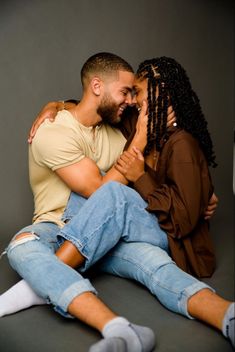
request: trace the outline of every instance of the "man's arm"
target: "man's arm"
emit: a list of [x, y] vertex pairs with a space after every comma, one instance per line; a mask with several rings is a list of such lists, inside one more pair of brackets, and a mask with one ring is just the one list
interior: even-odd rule
[[[123, 174], [118, 171], [114, 166], [103, 176], [101, 175], [99, 170], [94, 161], [89, 158], [84, 157], [81, 161], [65, 167], [59, 168], [55, 171], [60, 178], [66, 183], [71, 190], [82, 195], [87, 198], [101, 186], [109, 181], [115, 181], [119, 182], [123, 184], [128, 184], [128, 181]], [[148, 104], [144, 103], [140, 113], [134, 137], [127, 150], [131, 153], [133, 153], [133, 147], [137, 147], [142, 153], [144, 149], [146, 144], [146, 125], [147, 117], [146, 113]]]
[[55, 171], [58, 176], [64, 181], [71, 190], [87, 198], [101, 186], [105, 183], [109, 181], [116, 181], [125, 184], [129, 183], [128, 182], [125, 177], [114, 168], [113, 167], [109, 170], [105, 176], [101, 176], [99, 169], [93, 160], [88, 158], [84, 158], [77, 163], [61, 168], [60, 168]]
[[216, 209], [218, 205], [219, 200], [215, 193], [213, 193], [209, 201], [208, 206], [204, 214], [204, 219], [207, 220], [208, 220], [213, 216]]
[[[98, 168], [93, 160], [87, 157], [82, 147], [80, 151], [76, 140], [73, 135], [70, 135], [70, 129], [66, 134], [63, 129], [53, 128], [53, 124], [49, 124], [45, 124], [44, 128], [38, 132], [33, 144], [32, 143], [32, 148], [35, 159], [54, 171], [68, 186], [71, 190], [81, 194], [85, 197], [89, 197], [94, 191], [105, 183], [111, 180], [127, 184], [125, 177], [114, 168], [110, 169], [105, 176], [102, 176]], [[144, 149], [146, 141], [146, 133], [143, 128], [146, 118], [146, 104], [141, 112], [134, 137], [130, 147], [130, 149], [133, 142], [140, 150]]]

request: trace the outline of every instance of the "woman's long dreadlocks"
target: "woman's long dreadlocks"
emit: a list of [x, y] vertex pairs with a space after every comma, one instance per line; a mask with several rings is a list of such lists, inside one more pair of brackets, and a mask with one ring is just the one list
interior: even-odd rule
[[[185, 70], [174, 59], [166, 57], [162, 57], [144, 61], [139, 66], [137, 73], [137, 79], [147, 79], [148, 85], [148, 114], [147, 137], [147, 144], [145, 150], [145, 155], [148, 155], [154, 146], [160, 152], [162, 143], [168, 139], [167, 131], [167, 109], [170, 102], [175, 112], [178, 126], [193, 135], [198, 141], [200, 146], [203, 151], [209, 165], [216, 167], [215, 156], [211, 138], [207, 128], [207, 123], [201, 109], [199, 98], [193, 90], [190, 82]], [[158, 89], [158, 96], [156, 99], [156, 93]]]

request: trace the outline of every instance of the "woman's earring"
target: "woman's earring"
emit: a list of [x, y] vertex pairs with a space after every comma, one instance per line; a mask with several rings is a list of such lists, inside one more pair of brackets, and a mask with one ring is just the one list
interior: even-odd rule
[[177, 122], [174, 122], [173, 125], [175, 127], [177, 127]]

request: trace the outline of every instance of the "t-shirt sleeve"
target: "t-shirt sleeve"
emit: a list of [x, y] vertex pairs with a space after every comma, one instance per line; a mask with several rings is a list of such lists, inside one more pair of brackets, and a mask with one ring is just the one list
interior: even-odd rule
[[84, 152], [81, 147], [79, 143], [73, 130], [67, 127], [63, 126], [50, 124], [51, 125], [44, 126], [38, 130], [31, 147], [34, 158], [37, 163], [42, 166], [46, 166], [54, 171], [60, 168], [71, 165], [80, 161], [85, 157]]

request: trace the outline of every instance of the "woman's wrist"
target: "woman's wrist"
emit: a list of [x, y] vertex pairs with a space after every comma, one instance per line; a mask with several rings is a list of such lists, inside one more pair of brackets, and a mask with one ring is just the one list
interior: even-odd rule
[[143, 135], [136, 133], [130, 145], [130, 147], [136, 146], [134, 147], [136, 147], [143, 153], [144, 150], [147, 142], [146, 137], [147, 136], [141, 136]]

